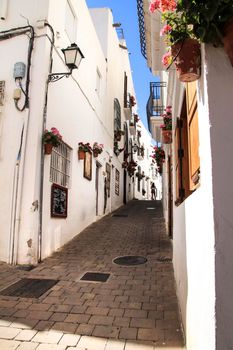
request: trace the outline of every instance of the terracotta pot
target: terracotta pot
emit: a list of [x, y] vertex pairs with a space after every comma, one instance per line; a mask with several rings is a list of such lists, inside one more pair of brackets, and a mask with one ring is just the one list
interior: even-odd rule
[[170, 130], [162, 130], [162, 143], [167, 144], [171, 144], [172, 142], [172, 131]]
[[85, 158], [85, 152], [82, 150], [78, 150], [78, 159], [80, 160], [84, 160]]
[[224, 27], [223, 32], [223, 40], [224, 48], [230, 60], [232, 67], [233, 65], [233, 17], [229, 22], [228, 21]]
[[45, 143], [44, 146], [44, 153], [48, 155], [50, 155], [52, 153], [53, 145], [48, 143]]
[[197, 40], [188, 38], [183, 41], [177, 43], [171, 47], [171, 51], [175, 64], [179, 80], [183, 82], [191, 82], [199, 79], [201, 72], [201, 60], [200, 45]]

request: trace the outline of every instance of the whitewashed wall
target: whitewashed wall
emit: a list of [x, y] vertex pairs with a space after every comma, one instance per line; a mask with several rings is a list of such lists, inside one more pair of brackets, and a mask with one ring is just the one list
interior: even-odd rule
[[[68, 46], [72, 42], [76, 42], [85, 56], [78, 70], [74, 70], [72, 76], [48, 85], [48, 103], [46, 117], [46, 128], [57, 127], [62, 135], [64, 141], [72, 148], [71, 171], [71, 183], [68, 192], [68, 215], [66, 219], [50, 218], [50, 193], [52, 184], [49, 180], [50, 156], [45, 156], [44, 172], [42, 238], [41, 258], [46, 257], [104, 214], [104, 190], [105, 164], [111, 162], [112, 170], [112, 180], [111, 197], [108, 201], [106, 213], [122, 205], [123, 197], [122, 183], [123, 179], [121, 166], [122, 154], [118, 158], [113, 155], [113, 101], [115, 97], [123, 101], [124, 71], [130, 72], [129, 60], [125, 58], [126, 52], [121, 51], [109, 11], [105, 11], [101, 20], [108, 32], [101, 45], [85, 1], [69, 1], [76, 18], [74, 37], [70, 38], [67, 34], [65, 16], [67, 4], [65, 0], [60, 0], [58, 7], [55, 0], [46, 1], [26, 0], [21, 2], [9, 1], [8, 16], [4, 22], [4, 29], [25, 25], [25, 20], [19, 14], [23, 14], [33, 26], [40, 20], [46, 19], [53, 26], [55, 34], [55, 42], [53, 54], [53, 72], [62, 72], [67, 70], [60, 49]], [[5, 104], [1, 110], [1, 132], [0, 137], [1, 164], [0, 189], [4, 194], [4, 207], [0, 212], [0, 216], [4, 233], [1, 237], [0, 246], [0, 260], [9, 261], [12, 254], [12, 211], [14, 207], [13, 178], [23, 122], [28, 120], [28, 132], [25, 138], [20, 171], [20, 189], [17, 204], [16, 224], [20, 222], [14, 241], [15, 252], [14, 262], [25, 264], [38, 262], [39, 211], [31, 204], [39, 199], [40, 183], [40, 164], [41, 138], [46, 82], [49, 70], [50, 34], [48, 27], [35, 27], [37, 36], [34, 46], [32, 61], [30, 92], [30, 108], [21, 114], [15, 109], [12, 94], [15, 84], [12, 75], [14, 62], [22, 61], [26, 63], [28, 39], [26, 35], [0, 42], [1, 63], [0, 80], [6, 80], [6, 91]], [[92, 182], [83, 177], [83, 161], [79, 161], [77, 155], [78, 142], [104, 143], [104, 151], [98, 158], [99, 166], [99, 214], [96, 218], [96, 200], [95, 177], [96, 159], [92, 164]], [[120, 169], [120, 196], [115, 195], [115, 168]], [[97, 69], [101, 76], [101, 88], [99, 95], [96, 91], [96, 83]], [[108, 57], [103, 50], [104, 43], [108, 48]], [[114, 60], [119, 57], [117, 66]], [[13, 135], [9, 138], [9, 129]]]
[[[233, 287], [233, 280], [232, 276], [233, 264], [232, 252], [233, 250], [233, 219], [232, 210], [233, 188], [232, 183], [233, 173], [232, 152], [233, 148], [232, 127], [233, 114], [232, 109], [233, 83], [233, 68], [224, 50], [220, 48], [216, 49], [207, 45], [205, 54], [206, 64], [206, 88], [208, 96], [210, 127], [210, 140], [212, 155], [212, 176], [213, 196], [214, 216], [215, 238], [215, 252], [216, 256], [215, 267], [216, 289], [216, 350], [226, 350], [231, 348], [233, 343], [232, 325], [233, 321], [233, 305], [232, 301]], [[206, 95], [201, 95], [200, 99], [206, 102]]]

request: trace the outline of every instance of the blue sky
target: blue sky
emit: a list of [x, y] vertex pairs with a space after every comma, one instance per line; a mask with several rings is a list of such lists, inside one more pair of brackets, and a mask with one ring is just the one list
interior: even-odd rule
[[147, 101], [149, 97], [149, 85], [150, 81], [156, 81], [156, 77], [151, 74], [145, 59], [141, 53], [139, 33], [137, 10], [137, 0], [86, 0], [88, 7], [107, 7], [112, 9], [113, 14], [114, 22], [120, 22], [123, 29], [128, 49], [130, 53], [130, 58], [131, 66], [133, 73], [134, 86], [136, 93], [138, 105], [138, 112], [145, 126], [147, 127], [146, 106]]

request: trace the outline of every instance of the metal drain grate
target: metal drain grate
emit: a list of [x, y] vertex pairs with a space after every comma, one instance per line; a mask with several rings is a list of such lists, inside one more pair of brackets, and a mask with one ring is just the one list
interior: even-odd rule
[[121, 256], [123, 257], [118, 257], [113, 260], [114, 263], [118, 265], [127, 266], [133, 266], [143, 264], [147, 262], [147, 259], [145, 257], [139, 256]]
[[15, 283], [8, 287], [0, 291], [0, 295], [8, 296], [12, 296], [30, 298], [38, 298], [52, 287], [58, 282], [58, 280], [44, 279], [28, 279], [24, 278]]
[[156, 259], [158, 262], [164, 262], [171, 263], [172, 261], [172, 259], [168, 257], [164, 256], [162, 256]]
[[128, 217], [128, 214], [113, 214], [112, 217]]
[[93, 282], [106, 282], [110, 276], [110, 274], [108, 273], [91, 272], [90, 272], [88, 272], [84, 274], [80, 280], [88, 281]]

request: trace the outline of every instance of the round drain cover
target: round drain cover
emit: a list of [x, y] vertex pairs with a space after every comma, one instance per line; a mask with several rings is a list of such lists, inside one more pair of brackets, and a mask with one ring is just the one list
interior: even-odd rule
[[121, 256], [123, 257], [118, 257], [113, 260], [114, 263], [120, 265], [127, 266], [131, 266], [143, 264], [147, 262], [147, 259], [145, 257], [139, 256]]

